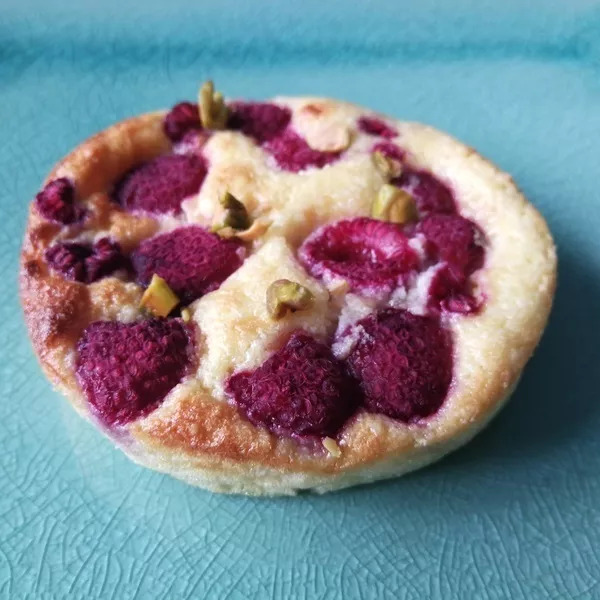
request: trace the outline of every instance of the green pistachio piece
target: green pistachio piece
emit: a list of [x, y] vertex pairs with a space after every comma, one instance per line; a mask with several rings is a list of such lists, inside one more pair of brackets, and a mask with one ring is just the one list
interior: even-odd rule
[[217, 226], [217, 230], [228, 227], [234, 230], [245, 230], [249, 229], [252, 223], [244, 204], [238, 200], [231, 193], [227, 192], [220, 198], [220, 205], [225, 209], [221, 226]]
[[178, 305], [180, 301], [177, 295], [173, 292], [164, 279], [154, 273], [148, 287], [145, 291], [140, 302], [140, 307], [146, 310], [155, 316], [160, 317], [165, 317]]
[[285, 279], [281, 279], [273, 282], [267, 290], [266, 297], [267, 310], [271, 317], [276, 320], [282, 318], [288, 311], [293, 312], [306, 309], [310, 307], [314, 300], [313, 294], [305, 287], [295, 282]]
[[406, 191], [389, 184], [384, 184], [380, 189], [378, 194], [372, 206], [371, 215], [373, 218], [399, 224], [403, 224], [417, 220], [417, 210], [414, 198]]
[[377, 150], [372, 153], [372, 159], [376, 167], [385, 178], [388, 179], [397, 178], [402, 174], [403, 166], [401, 161], [395, 158], [388, 156]]
[[201, 87], [199, 93], [199, 100], [198, 100], [200, 119], [202, 126], [207, 129], [224, 129], [228, 119], [229, 111], [224, 101], [223, 95], [219, 92], [215, 92], [213, 82], [208, 79]]

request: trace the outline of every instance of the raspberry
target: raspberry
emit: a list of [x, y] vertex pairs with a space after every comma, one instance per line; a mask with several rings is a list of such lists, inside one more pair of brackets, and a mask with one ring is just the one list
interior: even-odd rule
[[122, 255], [120, 245], [106, 238], [102, 238], [94, 244], [92, 253], [85, 262], [88, 282], [92, 282], [117, 270], [126, 266], [126, 261], [124, 256]]
[[182, 102], [175, 105], [164, 118], [163, 127], [166, 134], [172, 142], [177, 142], [181, 140], [185, 134], [192, 130], [199, 130], [202, 128], [200, 122], [198, 105], [190, 102]]
[[471, 221], [457, 215], [436, 214], [428, 216], [418, 225], [418, 229], [427, 238], [427, 249], [430, 259], [443, 262], [442, 266], [433, 277], [429, 289], [428, 307], [433, 310], [444, 310], [464, 314], [476, 312], [481, 306], [481, 302], [474, 298], [470, 292], [468, 282], [469, 275], [482, 266], [484, 261], [484, 247], [478, 242], [483, 236], [475, 224]]
[[92, 246], [73, 242], [60, 242], [48, 248], [45, 253], [45, 258], [52, 269], [60, 273], [67, 279], [84, 283], [91, 283], [114, 272], [119, 269], [127, 267], [127, 262], [121, 251], [120, 244], [103, 237]]
[[266, 427], [274, 433], [286, 435], [310, 435], [323, 436], [334, 435], [356, 408], [358, 399], [356, 386], [345, 372], [342, 364], [333, 357], [328, 347], [320, 343], [303, 331], [295, 331], [284, 346], [254, 371], [238, 373], [230, 377], [226, 383], [226, 392], [231, 395], [242, 412], [253, 424]]
[[473, 297], [468, 288], [468, 284], [465, 278], [453, 275], [448, 266], [444, 265], [435, 274], [430, 284], [428, 292], [428, 300], [427, 305], [430, 310], [437, 311], [443, 310], [463, 314], [469, 314], [477, 312], [481, 307], [481, 301]]
[[340, 152], [332, 152], [320, 151], [312, 149], [305, 140], [292, 130], [287, 129], [280, 135], [273, 138], [264, 145], [265, 150], [271, 154], [275, 159], [280, 168], [293, 172], [298, 172], [311, 167], [321, 168], [337, 160], [340, 156]]
[[181, 202], [187, 197], [198, 192], [206, 175], [207, 169], [205, 162], [201, 157], [193, 154], [161, 156], [134, 169], [124, 176], [115, 188], [114, 195], [117, 202], [127, 209], [132, 210], [143, 210], [156, 213], [179, 213], [181, 209]]
[[208, 232], [200, 226], [189, 226], [176, 229], [143, 241], [133, 253], [131, 259], [139, 284], [148, 285], [154, 273], [165, 279], [170, 288], [177, 294], [182, 302], [186, 304], [215, 289], [241, 265], [245, 256], [245, 251], [241, 241], [234, 239], [223, 239], [216, 235]]
[[291, 112], [288, 108], [279, 106], [271, 103], [247, 102], [235, 102], [230, 105], [231, 113], [229, 118], [228, 127], [235, 130], [239, 130], [246, 135], [255, 139], [257, 143], [261, 144], [271, 139], [279, 134], [286, 128], [290, 121], [291, 117]]
[[447, 215], [440, 214], [427, 216], [419, 225], [418, 229], [427, 238], [430, 257], [446, 262], [452, 277], [459, 281], [463, 280], [474, 271], [482, 266], [484, 257], [484, 249], [477, 241], [481, 234], [473, 222], [457, 215]]
[[448, 188], [430, 173], [424, 171], [420, 171], [405, 169], [400, 177], [392, 181], [392, 183], [406, 190], [415, 198], [420, 215], [424, 216], [430, 213], [452, 213], [457, 212], [452, 194]]
[[367, 134], [381, 137], [389, 139], [396, 137], [398, 135], [397, 131], [379, 118], [366, 116], [361, 116], [358, 121], [358, 126], [359, 130]]
[[350, 284], [351, 288], [365, 292], [391, 291], [400, 282], [404, 274], [418, 267], [419, 260], [417, 255], [408, 244], [408, 239], [397, 225], [364, 217], [342, 220], [319, 229], [306, 239], [299, 251], [299, 258], [312, 275], [319, 277], [343, 278]]
[[66, 178], [59, 178], [48, 183], [36, 196], [36, 205], [39, 212], [43, 217], [51, 221], [65, 225], [71, 224], [79, 220], [83, 214], [83, 209], [75, 204], [75, 190], [73, 184]]
[[452, 379], [452, 342], [449, 332], [442, 328], [437, 318], [420, 316], [401, 310], [387, 309], [362, 319], [354, 326], [360, 332], [358, 341], [346, 360], [350, 371], [358, 380], [364, 396], [364, 404], [368, 410], [407, 422], [413, 422], [433, 414], [439, 409], [445, 398]]
[[151, 319], [128, 324], [119, 322], [97, 321], [90, 324], [85, 330], [77, 346], [76, 374], [80, 385], [101, 420], [108, 425], [121, 425], [145, 415], [157, 407], [172, 388], [178, 384], [190, 366], [193, 347], [191, 332], [179, 319]]
[[57, 243], [46, 250], [45, 255], [45, 259], [51, 268], [60, 273], [67, 279], [82, 282], [86, 282], [85, 260], [91, 256], [92, 250], [90, 247], [83, 244], [73, 243]]

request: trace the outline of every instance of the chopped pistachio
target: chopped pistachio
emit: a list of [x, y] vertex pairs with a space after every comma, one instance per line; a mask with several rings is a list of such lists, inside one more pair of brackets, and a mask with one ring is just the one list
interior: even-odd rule
[[229, 115], [229, 111], [224, 101], [223, 96], [220, 92], [215, 92], [213, 82], [209, 80], [200, 87], [198, 102], [199, 106], [200, 120], [203, 127], [207, 129], [224, 129]]
[[221, 227], [229, 227], [235, 230], [246, 230], [251, 226], [251, 221], [247, 211], [245, 205], [236, 198], [230, 192], [226, 192], [220, 199], [220, 204], [225, 209]]
[[395, 158], [386, 155], [380, 151], [377, 150], [372, 153], [372, 159], [376, 167], [386, 179], [390, 179], [399, 177], [402, 174], [403, 166], [401, 161]]
[[330, 455], [334, 457], [340, 457], [342, 453], [340, 448], [337, 443], [333, 438], [329, 437], [325, 437], [322, 441], [323, 445]]
[[265, 218], [259, 217], [253, 221], [252, 225], [247, 229], [239, 232], [235, 232], [235, 236], [243, 241], [248, 242], [257, 239], [266, 232], [269, 227], [271, 226], [272, 222]]
[[156, 274], [153, 274], [150, 284], [142, 296], [140, 303], [140, 307], [145, 309], [155, 316], [162, 317], [166, 317], [179, 303], [179, 299], [167, 284], [165, 280]]
[[187, 308], [183, 308], [181, 311], [181, 317], [183, 321], [187, 323], [188, 322], [191, 320], [191, 313], [189, 309]]
[[226, 209], [230, 209], [239, 210], [245, 211], [245, 205], [237, 199], [234, 195], [229, 192], [225, 192], [220, 198], [219, 201], [222, 207]]
[[399, 224], [408, 223], [417, 219], [417, 213], [416, 204], [412, 196], [406, 191], [389, 184], [384, 184], [380, 189], [378, 194], [372, 206], [371, 215], [373, 218]]
[[272, 283], [267, 290], [266, 297], [267, 310], [274, 319], [280, 319], [289, 311], [293, 312], [306, 309], [312, 305], [314, 298], [313, 294], [305, 287], [295, 282], [285, 279], [280, 279]]

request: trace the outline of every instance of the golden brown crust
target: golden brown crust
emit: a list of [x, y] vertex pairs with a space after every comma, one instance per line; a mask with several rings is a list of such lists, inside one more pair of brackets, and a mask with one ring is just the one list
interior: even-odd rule
[[[65, 228], [43, 220], [32, 203], [21, 255], [19, 280], [21, 300], [29, 335], [41, 365], [52, 381], [68, 394], [78, 410], [85, 410], [85, 405], [74, 377], [73, 353], [77, 342], [85, 326], [102, 313], [102, 309], [91, 302], [89, 286], [69, 281], [51, 272], [44, 259], [44, 252], [54, 240], [89, 232], [95, 233], [104, 229], [128, 249], [146, 235], [154, 232], [156, 225], [152, 219], [128, 215], [107, 199], [106, 193], [116, 179], [132, 167], [169, 149], [169, 142], [162, 132], [162, 113], [151, 113], [119, 123], [85, 141], [55, 166], [45, 182], [64, 176], [76, 182], [78, 200], [87, 199], [86, 208], [90, 212], [84, 226], [75, 224]], [[115, 282], [114, 287], [119, 287], [120, 282]]]
[[89, 293], [85, 285], [66, 281], [59, 277], [49, 274], [46, 265], [40, 260], [23, 257], [21, 276], [21, 296], [26, 322], [34, 348], [42, 364], [54, 383], [73, 389], [76, 387], [71, 366], [67, 362], [67, 350], [74, 347], [84, 328], [90, 321], [90, 310]]
[[405, 451], [413, 445], [409, 436], [402, 436], [400, 440], [394, 433], [397, 429], [394, 423], [362, 412], [355, 416], [340, 440], [343, 455], [331, 458], [318, 442], [301, 444], [269, 434], [266, 430], [255, 427], [242, 417], [237, 409], [229, 403], [216, 401], [198, 385], [188, 385], [186, 392], [177, 393], [177, 402], [172, 402], [157, 416], [146, 418], [129, 429], [133, 436], [147, 445], [207, 458], [204, 464], [208, 467], [230, 462], [261, 465], [275, 469], [290, 469], [321, 474], [337, 472], [367, 464], [388, 454], [390, 449]]
[[86, 226], [91, 230], [106, 230], [109, 236], [119, 241], [123, 251], [127, 253], [137, 247], [141, 241], [150, 237], [158, 230], [159, 224], [155, 219], [142, 215], [135, 215], [119, 209], [109, 197], [106, 192], [100, 192], [90, 196], [89, 205], [91, 214]]
[[77, 182], [77, 193], [82, 199], [98, 192], [104, 192], [115, 181], [132, 167], [169, 150], [171, 146], [162, 129], [162, 120], [165, 112], [159, 111], [128, 119], [116, 124], [88, 139], [56, 165], [46, 181], [61, 177], [69, 177]]
[[[156, 412], [126, 428], [130, 436], [123, 449], [137, 461], [211, 489], [252, 493], [293, 493], [296, 489], [313, 488], [322, 491], [401, 473], [434, 460], [468, 439], [489, 420], [508, 396], [540, 338], [550, 310], [555, 287], [556, 261], [554, 246], [543, 218], [523, 197], [510, 178], [471, 149], [430, 127], [388, 120], [400, 130], [401, 143], [416, 164], [431, 170], [455, 188], [462, 213], [478, 222], [488, 237], [487, 263], [478, 275], [478, 283], [487, 296], [485, 307], [479, 315], [446, 317], [455, 339], [455, 380], [443, 409], [422, 425], [405, 425], [381, 416], [361, 412], [353, 418], [339, 435], [340, 457], [290, 439], [280, 438], [250, 424], [223, 397], [219, 387], [202, 373], [175, 388]], [[209, 327], [213, 315], [222, 312], [226, 328], [254, 345], [240, 346], [236, 351], [259, 362], [278, 334], [275, 330], [263, 338], [257, 351], [250, 335], [266, 322], [259, 308], [241, 311], [218, 302], [236, 302], [258, 274], [281, 275], [278, 264], [294, 270], [292, 251], [310, 231], [327, 220], [366, 213], [373, 192], [382, 182], [364, 155], [367, 142], [354, 134], [357, 150], [337, 166], [310, 175], [273, 174], [264, 153], [240, 134], [222, 131], [205, 146], [212, 166], [199, 198], [184, 202], [184, 220], [208, 224], [220, 194], [227, 188], [243, 199], [252, 212], [276, 218], [274, 224], [252, 249], [256, 256], [227, 282], [192, 306], [197, 323], [207, 323], [199, 347], [227, 373], [241, 365], [234, 352], [227, 360], [211, 355], [220, 330]], [[83, 328], [93, 319], [133, 319], [142, 289], [113, 277], [85, 286], [53, 275], [42, 258], [47, 245], [65, 234], [57, 226], [43, 222], [32, 207], [23, 249], [20, 280], [23, 308], [36, 353], [51, 378], [65, 390], [80, 412], [88, 411], [74, 378], [74, 347]], [[56, 166], [49, 178], [67, 176], [77, 182], [78, 195], [92, 214], [81, 231], [72, 225], [70, 235], [111, 235], [128, 251], [157, 231], [175, 226], [175, 222], [131, 215], [120, 210], [106, 196], [112, 182], [135, 165], [170, 148], [161, 128], [162, 112], [121, 122], [85, 142]], [[346, 127], [367, 111], [347, 104], [312, 98], [278, 100], [293, 109], [295, 122], [323, 115]], [[333, 313], [315, 325], [317, 335], [330, 335], [337, 316]], [[309, 277], [306, 283], [318, 297], [328, 291]], [[246, 301], [262, 292], [254, 287]]]

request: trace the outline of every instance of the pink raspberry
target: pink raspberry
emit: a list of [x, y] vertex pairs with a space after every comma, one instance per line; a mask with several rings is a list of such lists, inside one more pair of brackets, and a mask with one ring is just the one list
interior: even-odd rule
[[84, 211], [81, 206], [76, 205], [75, 200], [75, 190], [73, 185], [69, 179], [65, 178], [59, 178], [48, 183], [36, 196], [36, 206], [40, 214], [45, 218], [56, 223], [66, 225], [71, 224], [81, 219]]
[[311, 148], [305, 140], [296, 133], [290, 129], [286, 129], [283, 133], [271, 139], [264, 145], [264, 149], [274, 157], [279, 167], [285, 170], [293, 172], [298, 172], [311, 167], [321, 168], [328, 164], [335, 162], [340, 156], [341, 152], [328, 152], [315, 150]]
[[464, 280], [473, 272], [482, 266], [484, 257], [484, 249], [480, 241], [483, 236], [475, 224], [469, 220], [457, 215], [436, 214], [428, 216], [419, 224], [418, 229], [427, 238], [430, 257], [447, 263], [451, 275], [458, 281]]
[[382, 120], [375, 117], [363, 116], [358, 119], [358, 126], [359, 130], [367, 134], [381, 137], [389, 139], [396, 137], [398, 135], [397, 131]]
[[226, 384], [226, 390], [234, 399], [238, 407], [252, 424], [265, 427], [274, 433], [283, 435], [320, 436], [335, 435], [357, 406], [357, 391], [353, 381], [346, 374], [342, 364], [333, 357], [328, 347], [320, 343], [303, 331], [293, 332], [286, 345], [253, 371], [240, 372], [230, 377]]
[[419, 316], [403, 310], [387, 309], [360, 320], [354, 327], [359, 333], [359, 339], [346, 360], [350, 371], [358, 380], [364, 396], [364, 405], [368, 410], [407, 422], [413, 422], [434, 414], [441, 406], [447, 394], [452, 378], [452, 341], [449, 332], [441, 327], [438, 318]]
[[202, 129], [200, 121], [198, 105], [190, 102], [182, 102], [177, 104], [168, 112], [163, 121], [163, 127], [166, 134], [172, 142], [178, 142], [187, 133], [192, 130], [198, 130]]
[[235, 239], [224, 239], [207, 231], [199, 226], [187, 226], [147, 239], [133, 252], [131, 259], [139, 284], [147, 285], [155, 273], [164, 279], [185, 305], [205, 294], [218, 288], [225, 279], [240, 267], [245, 257], [245, 249], [241, 242]]
[[470, 292], [468, 279], [471, 274], [483, 266], [485, 250], [482, 245], [483, 235], [473, 222], [457, 215], [434, 214], [427, 217], [418, 225], [418, 229], [427, 238], [427, 250], [431, 261], [439, 261], [443, 263], [430, 283], [428, 305], [433, 311], [442, 310], [464, 314], [476, 312], [481, 306], [481, 302], [474, 298]]
[[61, 274], [67, 279], [84, 283], [91, 283], [116, 271], [127, 266], [127, 262], [121, 251], [120, 244], [103, 237], [92, 246], [73, 242], [59, 242], [48, 248], [45, 253], [45, 258], [50, 267]]
[[448, 265], [443, 265], [435, 274], [430, 284], [428, 292], [428, 307], [431, 311], [436, 312], [442, 310], [462, 314], [469, 314], [477, 312], [481, 307], [482, 303], [471, 294], [469, 290], [468, 283], [465, 278], [452, 273]]
[[180, 382], [192, 363], [193, 345], [192, 331], [178, 319], [150, 319], [127, 324], [119, 322], [97, 321], [90, 324], [85, 330], [77, 346], [76, 374], [80, 385], [98, 417], [108, 426], [121, 425], [146, 415], [157, 407], [172, 388]]
[[235, 102], [230, 105], [231, 113], [229, 118], [228, 127], [235, 130], [239, 130], [246, 135], [255, 139], [257, 143], [261, 144], [280, 134], [289, 124], [291, 117], [291, 111], [287, 108], [271, 103], [249, 102]]
[[416, 253], [408, 244], [408, 239], [399, 226], [390, 223], [364, 217], [344, 220], [322, 227], [309, 236], [302, 245], [299, 251], [299, 259], [314, 277], [344, 278], [349, 283], [352, 289], [368, 293], [389, 292], [401, 282], [404, 275], [419, 266], [419, 259]]
[[181, 210], [181, 202], [186, 198], [199, 191], [207, 172], [206, 162], [196, 154], [178, 154], [161, 156], [130, 171], [115, 187], [114, 196], [117, 202], [127, 210], [142, 210], [155, 213], [171, 213], [178, 214]]
[[421, 171], [405, 169], [400, 178], [392, 181], [392, 183], [406, 190], [415, 198], [420, 216], [424, 216], [431, 213], [455, 213], [456, 209], [453, 197], [451, 191], [441, 182], [431, 174], [425, 171]]

